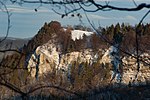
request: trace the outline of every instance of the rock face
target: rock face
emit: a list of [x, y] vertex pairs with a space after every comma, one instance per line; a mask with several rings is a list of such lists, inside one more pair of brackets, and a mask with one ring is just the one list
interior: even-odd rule
[[[40, 76], [48, 72], [52, 72], [53, 70], [54, 69], [68, 71], [68, 68], [71, 63], [72, 65], [72, 62], [77, 61], [80, 63], [85, 62], [87, 62], [91, 64], [94, 62], [99, 61], [97, 60], [99, 55], [97, 54], [98, 53], [94, 54], [91, 49], [88, 49], [81, 52], [73, 52], [64, 54], [60, 54], [62, 53], [56, 50], [58, 50], [58, 46], [57, 48], [54, 44], [51, 44], [47, 43], [47, 44], [37, 47], [37, 48], [33, 54], [32, 54], [27, 67], [29, 72], [31, 71], [31, 76], [34, 77], [35, 77], [37, 72]], [[38, 68], [38, 73], [37, 71]]]
[[[61, 53], [61, 44], [59, 43], [55, 40], [49, 40], [47, 43], [37, 47], [35, 51], [31, 56], [29, 60], [28, 65], [27, 67], [29, 72], [31, 72], [31, 76], [34, 78], [35, 77], [40, 77], [44, 75], [42, 74], [45, 74], [53, 72], [53, 70], [62, 70], [66, 72], [69, 72], [69, 66], [75, 61], [79, 62], [80, 63], [84, 62], [84, 63], [88, 62], [90, 66], [91, 65], [95, 62], [100, 62], [98, 63], [104, 64], [105, 67], [107, 64], [111, 65], [111, 69], [108, 73], [112, 73], [111, 78], [113, 83], [117, 82], [118, 83], [119, 82], [125, 85], [143, 85], [150, 81], [150, 67], [149, 67], [141, 62], [140, 64], [140, 68], [139, 73], [137, 70], [136, 59], [130, 56], [126, 56], [122, 58], [122, 62], [117, 55], [111, 54], [117, 52], [116, 48], [112, 46], [105, 52], [103, 50], [99, 49], [99, 51], [95, 53], [92, 49], [86, 49], [82, 51], [76, 51], [64, 54]], [[148, 58], [149, 56], [150, 55], [145, 53], [140, 56], [146, 57]], [[116, 66], [113, 65], [112, 62], [116, 62]], [[118, 67], [121, 62], [122, 64], [121, 68]], [[120, 71], [118, 71], [116, 73], [116, 69]]]
[[60, 56], [59, 58], [60, 54], [58, 50], [57, 52], [58, 48], [60, 48], [58, 43], [54, 39], [49, 41], [47, 41], [49, 42], [41, 46], [38, 46], [35, 51], [31, 56], [28, 62], [28, 66], [27, 67], [29, 72], [31, 72], [31, 76], [33, 77], [37, 77], [44, 74], [48, 72], [52, 72], [53, 67], [54, 68], [58, 68], [59, 62]]
[[[138, 70], [137, 66], [136, 59], [130, 56], [128, 57], [124, 57], [123, 60], [124, 65], [123, 69], [124, 73], [123, 71], [122, 83], [126, 84], [135, 85], [144, 85], [149, 84], [150, 78], [150, 67], [142, 62], [140, 62], [140, 67], [138, 72], [137, 68]], [[144, 57], [143, 56], [146, 58], [149, 58], [150, 56], [150, 55], [149, 55], [146, 53], [145, 53], [140, 56]], [[150, 62], [149, 60], [148, 62]]]
[[[105, 53], [102, 57], [101, 62], [105, 65], [107, 63], [111, 64], [109, 63], [115, 62], [114, 66], [112, 63], [113, 70], [112, 71], [113, 75], [112, 73], [112, 78], [114, 78], [116, 79], [112, 81], [115, 82], [117, 82], [119, 80], [122, 84], [127, 85], [144, 85], [148, 84], [148, 83], [150, 80], [150, 67], [147, 65], [143, 63], [145, 62], [140, 62], [140, 65], [139, 72], [137, 66], [136, 58], [133, 58], [136, 57], [136, 55], [133, 55], [135, 57], [127, 56], [129, 57], [126, 56], [122, 58], [122, 61], [119, 56], [120, 55], [113, 54], [115, 55], [112, 55], [113, 51], [115, 53], [117, 53], [117, 48], [113, 46], [111, 46]], [[147, 53], [143, 53], [142, 55], [141, 53], [142, 60], [143, 58], [146, 62], [150, 62], [150, 60], [147, 59], [150, 57], [150, 55]], [[116, 73], [116, 69], [121, 70], [117, 72]], [[115, 73], [115, 77], [114, 75]], [[122, 68], [119, 68], [120, 67]]]

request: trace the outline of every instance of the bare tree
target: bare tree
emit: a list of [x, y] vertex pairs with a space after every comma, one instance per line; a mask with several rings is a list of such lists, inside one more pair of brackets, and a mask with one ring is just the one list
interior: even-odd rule
[[[137, 30], [138, 28], [142, 23], [145, 18], [150, 12], [150, 4], [142, 3], [138, 5], [137, 5], [135, 1], [133, 0], [132, 1], [135, 6], [129, 8], [127, 7], [120, 7], [111, 5], [111, 2], [108, 2], [108, 1], [102, 4], [96, 0], [7, 0], [9, 1], [13, 4], [17, 4], [21, 5], [26, 4], [37, 4], [40, 8], [42, 5], [46, 5], [53, 6], [53, 11], [58, 14], [63, 18], [68, 16], [72, 16], [72, 17], [76, 16], [80, 19], [82, 16], [82, 14], [80, 14], [80, 11], [83, 11], [87, 19], [87, 20], [96, 33], [106, 42], [111, 45], [112, 45], [112, 41], [111, 43], [107, 38], [102, 36], [102, 34], [98, 32], [94, 25], [88, 17], [88, 12], [108, 11], [116, 10], [117, 11], [128, 11], [126, 12], [135, 11], [139, 11], [143, 9], [148, 9], [148, 12], [146, 12], [138, 23], [137, 27], [136, 28], [136, 41], [136, 56], [133, 55], [129, 52], [125, 51], [120, 48], [116, 47], [122, 52], [137, 59], [137, 70], [139, 71], [140, 66], [140, 62], [142, 62], [148, 65], [150, 65], [150, 63], [145, 62], [141, 56], [140, 57], [139, 48], [139, 40], [140, 36], [137, 35], [140, 34], [138, 30]], [[5, 80], [5, 76], [9, 74], [15, 70], [22, 69], [26, 69], [24, 68], [19, 68], [16, 66], [20, 63], [19, 62], [21, 59], [25, 54], [17, 50], [14, 50], [10, 48], [11, 49], [4, 50], [0, 50], [0, 52], [4, 53], [6, 52], [13, 51], [19, 54], [19, 58], [18, 63], [15, 67], [7, 72], [1, 73], [0, 76], [0, 85], [2, 85], [8, 88], [21, 95], [22, 95], [22, 98], [25, 98], [32, 93], [42, 88], [53, 88], [67, 92], [75, 95], [79, 96], [77, 93], [67, 90], [61, 87], [46, 84], [37, 86], [38, 87], [33, 87], [26, 91], [24, 90], [26, 89], [21, 89], [20, 87], [16, 86], [6, 79]], [[6, 36], [1, 40], [0, 41], [0, 45], [6, 39], [9, 33], [9, 31], [11, 27], [10, 23], [10, 19], [11, 15], [7, 8], [4, 1], [2, 0], [0, 2], [1, 6], [2, 4], [1, 10], [5, 12], [6, 12], [8, 18], [7, 19], [8, 24], [7, 29]], [[63, 12], [56, 9], [57, 8], [59, 8], [64, 11]], [[38, 8], [35, 9], [33, 8], [37, 13], [38, 9]], [[9, 68], [8, 66], [4, 66], [5, 68]], [[0, 64], [1, 65], [2, 61]]]

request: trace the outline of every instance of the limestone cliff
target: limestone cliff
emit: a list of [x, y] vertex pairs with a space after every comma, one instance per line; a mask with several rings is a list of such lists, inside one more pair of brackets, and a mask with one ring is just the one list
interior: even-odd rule
[[[136, 59], [134, 57], [128, 56], [124, 56], [121, 61], [121, 59], [118, 55], [112, 54], [118, 51], [116, 49], [114, 46], [112, 46], [105, 52], [101, 49], [100, 49], [96, 52], [91, 49], [85, 49], [81, 51], [76, 51], [64, 54], [63, 55], [59, 49], [61, 48], [61, 44], [54, 40], [51, 40], [46, 43], [36, 48], [35, 52], [32, 54], [30, 60], [29, 58], [28, 67], [27, 65], [28, 70], [31, 74], [32, 77], [42, 77], [44, 74], [51, 73], [55, 70], [60, 71], [58, 70], [62, 70], [67, 73], [70, 73], [70, 65], [73, 65], [73, 62], [78, 62], [79, 64], [84, 63], [88, 63], [88, 66], [90, 66], [96, 62], [101, 68], [101, 64], [103, 65], [103, 69], [105, 69], [109, 64], [110, 70], [108, 68], [108, 73], [112, 74], [109, 77], [110, 82], [112, 80], [113, 83], [117, 82], [121, 83], [125, 85], [134, 85], [147, 84], [150, 80], [150, 67], [147, 65], [141, 62], [140, 63], [140, 69], [141, 70], [137, 71]], [[147, 62], [149, 59], [150, 55], [146, 53], [142, 54], [140, 56], [148, 59]], [[113, 63], [111, 62], [115, 62], [115, 66]]]

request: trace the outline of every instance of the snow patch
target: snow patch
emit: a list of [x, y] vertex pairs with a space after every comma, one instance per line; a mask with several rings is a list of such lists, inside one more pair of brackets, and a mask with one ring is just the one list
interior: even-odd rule
[[72, 38], [75, 42], [75, 39], [82, 39], [84, 34], [87, 36], [91, 36], [90, 35], [94, 33], [92, 32], [90, 32], [78, 30], [73, 30], [71, 31], [72, 37]]

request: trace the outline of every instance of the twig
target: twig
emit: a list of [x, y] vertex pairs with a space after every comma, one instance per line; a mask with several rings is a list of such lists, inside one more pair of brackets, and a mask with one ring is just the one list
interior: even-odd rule
[[[85, 14], [85, 15], [89, 23], [93, 29], [100, 37], [101, 38], [105, 41], [104, 42], [108, 43], [110, 45], [114, 45], [108, 40], [106, 39], [108, 38], [103, 37], [103, 35], [98, 32], [91, 22], [86, 13]], [[137, 59], [137, 56], [135, 56], [123, 50], [122, 49], [115, 46], [115, 47], [125, 54], [126, 54], [132, 57]], [[150, 67], [150, 63], [148, 63], [142, 60], [143, 59], [139, 57], [139, 61], [141, 61], [147, 65], [149, 65]]]
[[136, 0], [132, 0], [135, 6], [137, 7], [138, 6], [135, 1]]
[[133, 83], [137, 78], [140, 68], [140, 61], [139, 57], [140, 59], [139, 50], [139, 45], [138, 34], [142, 34], [140, 33], [139, 33], [138, 29], [140, 25], [141, 25], [143, 21], [150, 12], [150, 9], [142, 18], [139, 23], [137, 27], [136, 28], [136, 35], [135, 33], [136, 37], [135, 35], [136, 39], [136, 54], [137, 58], [136, 56], [137, 62], [137, 74], [135, 76], [135, 80], [134, 78]]
[[8, 24], [7, 25], [7, 29], [6, 36], [1, 40], [0, 41], [1, 44], [8, 36], [11, 25], [10, 27], [10, 17], [11, 15], [8, 10], [6, 5], [1, 1], [0, 2], [4, 7], [5, 10], [3, 10], [7, 12], [6, 13], [8, 18], [7, 19]]

